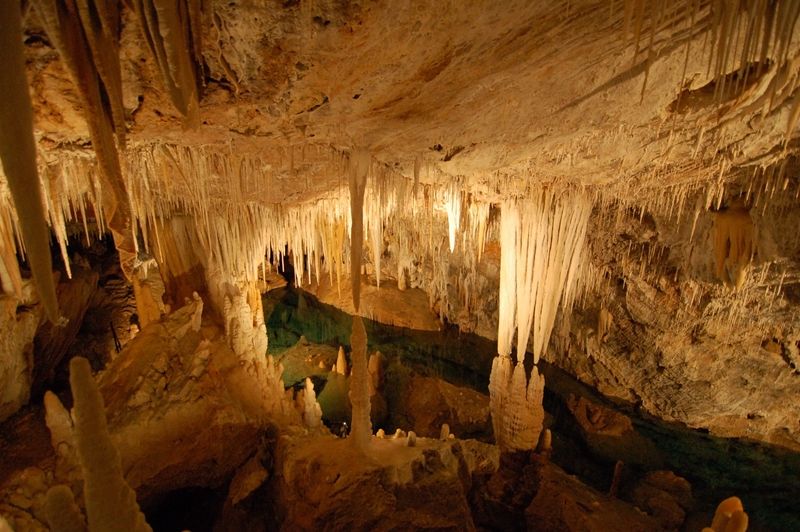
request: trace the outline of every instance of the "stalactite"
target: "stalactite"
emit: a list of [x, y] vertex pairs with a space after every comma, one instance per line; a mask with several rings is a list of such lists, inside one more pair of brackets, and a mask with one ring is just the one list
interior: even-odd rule
[[[591, 204], [582, 193], [555, 193], [547, 188], [533, 192], [530, 198], [523, 200], [507, 200], [503, 203], [500, 234], [501, 239], [500, 294], [498, 331], [498, 357], [494, 359], [490, 381], [490, 404], [496, 440], [504, 449], [533, 449], [538, 441], [544, 416], [541, 401], [545, 382], [535, 365], [548, 346], [559, 303], [567, 308], [573, 300], [583, 259], [584, 242]], [[533, 325], [534, 368], [530, 380], [526, 379], [524, 364], [529, 335]], [[517, 334], [517, 363], [512, 372], [510, 354], [515, 329]]]
[[0, 209], [0, 287], [4, 293], [15, 296], [19, 300], [22, 296], [22, 277], [19, 269], [17, 256], [15, 251], [16, 247], [14, 240], [15, 231], [11, 219], [11, 209], [9, 205], [6, 208]]
[[422, 156], [418, 154], [414, 159], [413, 168], [413, 192], [415, 196], [418, 188], [419, 184], [420, 173], [422, 165]]
[[[18, 2], [0, 2], [0, 19], [4, 28], [0, 32], [0, 64], [4, 70], [0, 80], [0, 131], [0, 157], [20, 223], [20, 228], [25, 244], [35, 283], [48, 317], [52, 322], [57, 323], [60, 317], [53, 276], [49, 244], [49, 233], [46, 225], [36, 164], [36, 150], [33, 132], [33, 118], [30, 97], [28, 90], [23, 51], [20, 7]], [[11, 266], [7, 257], [3, 262], [16, 273], [16, 265]], [[7, 275], [17, 279], [18, 273]], [[3, 255], [10, 254], [7, 247]]]
[[[38, 167], [40, 187], [50, 226], [60, 249], [67, 274], [71, 278], [70, 262], [67, 253], [67, 222], [79, 222], [83, 224], [86, 242], [90, 243], [94, 236], [103, 234], [105, 227], [102, 210], [102, 203], [94, 162], [88, 157], [84, 155], [77, 156], [71, 152], [65, 152], [56, 162], [40, 160]], [[0, 169], [0, 282], [4, 291], [20, 295], [21, 279], [17, 264], [16, 249], [23, 253], [25, 248], [20, 244], [15, 246], [14, 236], [20, 234], [17, 212], [14, 207], [12, 198], [8, 196], [8, 190], [4, 185], [8, 180]], [[95, 217], [95, 224], [90, 232], [88, 217], [90, 204]]]
[[[80, 0], [87, 14], [82, 18], [75, 0], [58, 1], [52, 0], [33, 0], [33, 4], [49, 37], [57, 49], [78, 89], [84, 108], [84, 118], [87, 123], [104, 184], [103, 191], [105, 197], [103, 202], [109, 227], [113, 232], [124, 272], [130, 275], [136, 251], [132, 233], [128, 193], [123, 179], [117, 147], [114, 140], [115, 131], [120, 141], [124, 143], [125, 127], [121, 99], [121, 86], [119, 80], [119, 57], [114, 52], [118, 46], [118, 34], [119, 14], [112, 2]], [[97, 12], [98, 22], [91, 13]]]
[[202, 59], [200, 51], [201, 30], [200, 26], [201, 4], [200, 0], [179, 0], [175, 1], [157, 0], [133, 0], [133, 4], [146, 41], [174, 105], [191, 126], [199, 124], [199, 93], [201, 77]]
[[[634, 63], [639, 55], [641, 35], [639, 29], [650, 26], [650, 41], [645, 48], [648, 56], [645, 71], [645, 84], [647, 79], [652, 55], [658, 53], [660, 47], [688, 31], [702, 33], [703, 43], [701, 53], [707, 56], [708, 63], [706, 75], [710, 79], [716, 106], [709, 106], [705, 116], [712, 127], [700, 123], [700, 130], [692, 157], [704, 154], [700, 150], [706, 129], [717, 135], [713, 153], [721, 153], [725, 139], [719, 133], [729, 125], [745, 120], [756, 125], [767, 117], [786, 108], [788, 112], [783, 145], [785, 155], [800, 115], [800, 100], [796, 90], [800, 81], [796, 74], [800, 57], [796, 53], [792, 56], [791, 44], [800, 14], [800, 3], [793, 0], [751, 0], [747, 2], [683, 0], [671, 3], [671, 15], [663, 17], [665, 2], [648, 3], [640, 0], [625, 0], [624, 33], [626, 37], [634, 34], [635, 44]], [[693, 38], [688, 38], [687, 43], [681, 85], [688, 86], [692, 81], [686, 78]], [[661, 43], [654, 44], [653, 37], [657, 33], [662, 34]], [[677, 106], [683, 97], [684, 90], [678, 98]], [[674, 116], [673, 129], [679, 117]], [[668, 28], [664, 21], [672, 19]]]
[[383, 230], [384, 210], [386, 202], [386, 191], [382, 184], [376, 183], [378, 179], [371, 179], [372, 186], [367, 188], [364, 209], [366, 212], [366, 217], [364, 227], [371, 254], [377, 286], [380, 287], [381, 275], [381, 256], [383, 252]]
[[448, 227], [449, 248], [451, 253], [455, 250], [456, 234], [459, 228], [461, 217], [461, 193], [456, 183], [454, 183], [446, 190], [445, 197], [445, 203], [447, 215]]
[[500, 280], [498, 331], [498, 354], [503, 357], [510, 357], [515, 327], [516, 311], [516, 275], [517, 271], [516, 264], [517, 257], [516, 252], [519, 213], [515, 202], [508, 201], [503, 203], [500, 229], [501, 245]]
[[350, 400], [352, 407], [351, 439], [356, 447], [363, 451], [369, 443], [372, 433], [372, 427], [370, 417], [369, 375], [367, 357], [367, 337], [362, 318], [357, 315], [353, 317], [353, 325], [351, 339], [352, 351], [351, 355], [353, 364], [350, 385]]
[[345, 221], [343, 216], [335, 218], [333, 238], [331, 243], [332, 253], [328, 256], [335, 266], [336, 274], [336, 279], [337, 293], [341, 295], [341, 282], [342, 266], [344, 261], [343, 254], [345, 230]]
[[471, 196], [468, 206], [467, 218], [468, 228], [465, 232], [464, 243], [465, 253], [469, 248], [468, 243], [473, 242], [476, 262], [480, 262], [484, 251], [486, 234], [490, 211], [490, 203], [479, 201]]
[[126, 140], [125, 114], [122, 97], [122, 83], [119, 53], [120, 15], [120, 3], [112, 0], [77, 0], [78, 10], [82, 26], [93, 58], [93, 62], [105, 93], [108, 99], [112, 121], [119, 145], [124, 148]]
[[351, 255], [351, 276], [352, 300], [357, 313], [359, 309], [360, 301], [361, 266], [364, 233], [363, 212], [364, 194], [371, 161], [370, 153], [363, 149], [353, 152], [349, 177], [351, 224]]
[[352, 157], [349, 179], [351, 219], [351, 267], [352, 299], [356, 314], [353, 318], [351, 341], [352, 377], [350, 383], [350, 399], [352, 406], [352, 428], [350, 437], [356, 447], [363, 452], [369, 443], [372, 433], [370, 414], [369, 380], [367, 354], [367, 337], [362, 320], [358, 313], [360, 303], [361, 263], [363, 240], [363, 211], [364, 193], [371, 162], [370, 153], [362, 149], [355, 152]]

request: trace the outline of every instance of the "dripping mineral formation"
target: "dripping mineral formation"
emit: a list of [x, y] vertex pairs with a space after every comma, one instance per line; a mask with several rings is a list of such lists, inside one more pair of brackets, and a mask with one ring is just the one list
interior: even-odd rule
[[389, 530], [703, 530], [799, 530], [796, 502], [800, 483], [800, 245], [800, 2], [793, 0], [631, 0], [415, 2], [76, 0], [0, 1], [0, 530]]

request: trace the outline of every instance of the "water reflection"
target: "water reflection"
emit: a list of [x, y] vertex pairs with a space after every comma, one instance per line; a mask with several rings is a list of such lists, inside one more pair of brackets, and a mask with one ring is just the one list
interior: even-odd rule
[[[607, 491], [611, 481], [614, 464], [608, 457], [600, 456], [586, 445], [565, 402], [571, 393], [622, 412], [630, 417], [637, 432], [653, 443], [657, 451], [645, 461], [629, 459], [626, 464], [627, 477], [640, 478], [645, 471], [662, 468], [671, 470], [691, 481], [696, 509], [712, 515], [717, 502], [732, 495], [740, 496], [750, 517], [750, 530], [800, 530], [800, 511], [797, 506], [800, 495], [800, 454], [777, 447], [740, 440], [719, 438], [675, 424], [668, 424], [637, 411], [632, 406], [615, 404], [560, 370], [542, 361], [540, 367], [546, 378], [545, 409], [549, 415], [553, 433], [554, 461], [563, 468], [601, 491]], [[378, 350], [387, 358], [396, 357], [421, 375], [439, 377], [453, 384], [470, 387], [487, 394], [489, 373], [496, 348], [494, 342], [450, 327], [441, 332], [417, 331], [388, 326], [365, 319], [370, 352]], [[350, 315], [322, 303], [300, 289], [284, 288], [267, 293], [263, 300], [271, 353], [278, 355], [298, 341], [301, 335], [313, 343], [348, 346], [352, 319]]]

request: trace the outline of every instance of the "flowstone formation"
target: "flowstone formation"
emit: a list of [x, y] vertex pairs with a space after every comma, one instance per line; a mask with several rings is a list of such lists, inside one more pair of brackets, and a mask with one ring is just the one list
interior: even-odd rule
[[715, 259], [715, 272], [718, 278], [727, 285], [739, 288], [744, 284], [747, 270], [755, 252], [754, 245], [756, 241], [754, 224], [741, 198], [734, 199], [726, 210], [716, 214], [714, 247]]

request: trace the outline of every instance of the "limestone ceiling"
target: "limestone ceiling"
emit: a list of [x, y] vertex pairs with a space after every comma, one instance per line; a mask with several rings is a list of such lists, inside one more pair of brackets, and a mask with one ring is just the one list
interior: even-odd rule
[[[466, 184], [495, 183], [498, 174], [534, 181], [566, 180], [586, 184], [612, 184], [632, 178], [663, 183], [664, 177], [708, 179], [723, 161], [726, 167], [769, 162], [782, 154], [797, 81], [800, 37], [793, 32], [785, 65], [773, 60], [741, 90], [720, 102], [713, 97], [714, 22], [707, 2], [692, 16], [686, 2], [645, 2], [654, 13], [643, 21], [639, 42], [624, 30], [626, 1], [381, 1], [377, 2], [240, 0], [204, 2], [202, 47], [206, 69], [199, 127], [188, 130], [170, 102], [130, 10], [124, 10], [121, 48], [124, 98], [131, 147], [160, 143], [200, 146], [223, 153], [253, 154], [283, 172], [282, 188], [269, 195], [269, 201], [295, 200], [336, 185], [342, 177], [302, 157], [308, 146], [344, 151], [366, 146], [376, 159], [411, 176], [415, 159], [421, 157], [428, 169], [422, 179], [457, 177]], [[87, 145], [89, 139], [73, 84], [31, 10], [26, 18], [27, 50], [40, 146], [46, 150]], [[777, 84], [779, 97], [764, 103], [763, 95]], [[653, 19], [659, 19], [655, 33], [649, 29]]]

